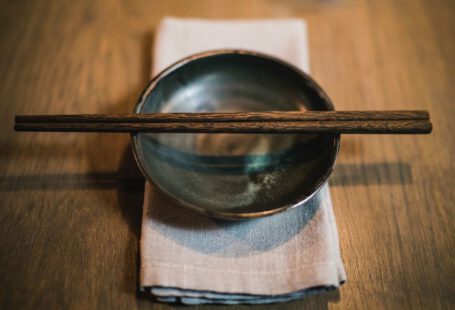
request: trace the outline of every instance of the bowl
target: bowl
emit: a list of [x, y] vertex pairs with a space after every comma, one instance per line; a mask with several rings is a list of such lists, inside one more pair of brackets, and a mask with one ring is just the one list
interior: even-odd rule
[[[132, 146], [138, 164], [144, 176], [180, 205], [213, 217], [229, 219], [253, 218], [269, 215], [295, 207], [305, 207], [305, 202], [313, 196], [326, 181], [330, 174], [338, 154], [340, 139], [338, 134], [243, 134], [173, 133], [133, 133]], [[333, 110], [333, 105], [328, 97], [312, 78], [292, 65], [275, 58], [254, 52], [235, 50], [217, 50], [194, 55], [181, 60], [164, 70], [150, 82], [142, 94], [135, 108], [134, 113], [179, 112], [208, 112]]]

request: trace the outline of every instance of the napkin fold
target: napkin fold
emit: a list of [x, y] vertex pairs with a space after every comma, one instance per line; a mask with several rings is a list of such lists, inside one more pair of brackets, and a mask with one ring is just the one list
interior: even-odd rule
[[[340, 256], [338, 237], [328, 185], [326, 185], [302, 207], [292, 209], [270, 217], [241, 221], [222, 221], [209, 218], [177, 206], [166, 198], [151, 183], [146, 182], [141, 237], [141, 259], [140, 282], [141, 290], [149, 293], [159, 301], [192, 304], [214, 303], [223, 304], [260, 304], [286, 301], [337, 288], [346, 278], [342, 260]], [[306, 25], [303, 21], [294, 19], [231, 21], [166, 18], [161, 23], [156, 34], [153, 56], [153, 76], [177, 60], [192, 54], [213, 49], [246, 49], [271, 55], [282, 59], [308, 72], [309, 66]]]

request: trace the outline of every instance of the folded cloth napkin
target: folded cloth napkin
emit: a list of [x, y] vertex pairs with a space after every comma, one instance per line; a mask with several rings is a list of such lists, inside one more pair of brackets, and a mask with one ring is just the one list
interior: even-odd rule
[[[222, 304], [255, 304], [287, 301], [336, 288], [345, 281], [345, 272], [340, 255], [337, 231], [328, 186], [324, 186], [304, 207], [297, 208], [269, 217], [244, 221], [224, 221], [214, 220], [177, 206], [167, 199], [151, 184], [147, 183], [145, 189], [144, 209], [141, 238], [141, 259], [140, 282], [141, 290], [149, 293], [159, 301], [189, 304], [217, 303]], [[166, 18], [161, 22], [156, 35], [153, 59], [153, 74], [157, 73], [172, 63], [191, 54], [208, 50], [232, 48], [256, 51], [275, 56], [293, 64], [307, 72], [309, 71], [306, 25], [302, 20], [207, 21], [203, 20]]]

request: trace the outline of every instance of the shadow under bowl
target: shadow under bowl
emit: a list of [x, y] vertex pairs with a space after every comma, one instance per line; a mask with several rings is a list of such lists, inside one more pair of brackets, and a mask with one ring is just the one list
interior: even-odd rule
[[[339, 147], [339, 135], [327, 134], [255, 134], [159, 133], [136, 133], [131, 135], [133, 148], [138, 163], [144, 175], [165, 193], [179, 204], [214, 217], [234, 219], [258, 217], [269, 215], [294, 207], [302, 205], [318, 191], [328, 178], [335, 162]], [[141, 96], [134, 113], [179, 112], [223, 112], [319, 110], [333, 110], [333, 106], [325, 93], [310, 77], [296, 68], [280, 60], [253, 52], [233, 50], [222, 50], [198, 54], [184, 59], [166, 69], [151, 81]]]

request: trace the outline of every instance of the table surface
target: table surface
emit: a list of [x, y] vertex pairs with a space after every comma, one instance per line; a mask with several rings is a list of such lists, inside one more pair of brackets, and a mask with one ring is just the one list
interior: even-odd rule
[[284, 304], [256, 307], [266, 309], [334, 308], [443, 308], [455, 306], [454, 231], [455, 171], [454, 167], [455, 95], [455, 1], [336, 0], [304, 1], [250, 0], [146, 1], [102, 1], [85, 0], [72, 3], [61, 1], [2, 1], [0, 5], [0, 167], [0, 308], [144, 308], [171, 309], [170, 305], [153, 303], [138, 294], [138, 244], [144, 181], [138, 175], [131, 157], [128, 135], [101, 134], [15, 133], [13, 127], [14, 114], [113, 113], [130, 112], [150, 73], [150, 53], [153, 43], [153, 32], [162, 16], [218, 18], [285, 17], [305, 18], [308, 22], [312, 75], [324, 88], [340, 110], [371, 109], [428, 109], [435, 127], [433, 133], [426, 136], [343, 136], [340, 157], [330, 183], [348, 281], [339, 291]]

